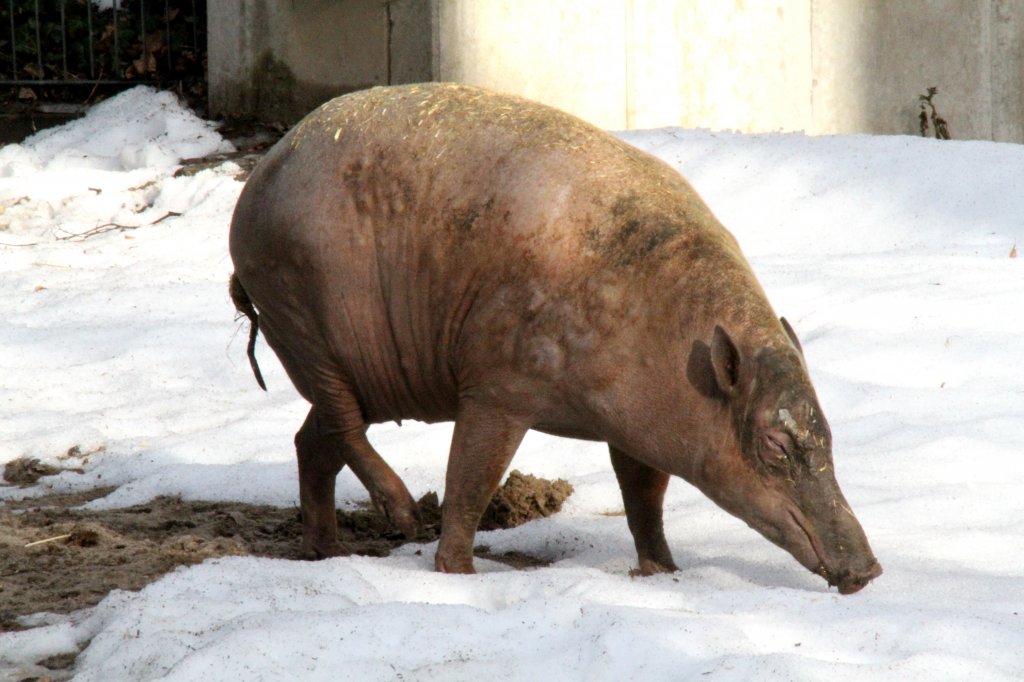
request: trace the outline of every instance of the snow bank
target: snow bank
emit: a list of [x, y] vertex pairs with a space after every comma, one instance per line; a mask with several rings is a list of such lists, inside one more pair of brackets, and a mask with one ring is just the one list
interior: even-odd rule
[[183, 159], [234, 150], [232, 146], [220, 137], [210, 124], [180, 106], [174, 94], [140, 86], [97, 104], [83, 117], [65, 125], [40, 131], [20, 144], [0, 148], [0, 231], [13, 235], [37, 235], [56, 224], [64, 236], [104, 223], [139, 224], [157, 216], [147, 210], [157, 198], [156, 182], [167, 175]]
[[[103, 101], [91, 108], [85, 116], [62, 126], [43, 130], [31, 136], [20, 145], [11, 145], [0, 151], [0, 176], [23, 175], [36, 172], [86, 168], [109, 171], [128, 171], [145, 168], [165, 169], [176, 164], [183, 158], [194, 158], [232, 149], [209, 124], [181, 106], [173, 93], [144, 86], [139, 86]], [[18, 160], [31, 162], [31, 167], [19, 166]]]

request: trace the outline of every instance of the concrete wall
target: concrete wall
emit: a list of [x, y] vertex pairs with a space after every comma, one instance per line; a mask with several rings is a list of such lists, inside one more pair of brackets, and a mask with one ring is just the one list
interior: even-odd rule
[[761, 131], [801, 129], [811, 115], [811, 98], [806, 86], [811, 76], [810, 54], [802, 47], [808, 40], [810, 15], [807, 3], [782, 0], [752, 0], [745, 2], [714, 0], [626, 0], [628, 42], [627, 63], [633, 100], [628, 102], [626, 124], [631, 127], [654, 127], [673, 120], [675, 125]]
[[765, 0], [747, 3], [715, 0], [486, 0], [438, 0], [435, 79], [469, 83], [522, 94], [571, 111], [607, 129], [674, 125], [761, 130], [805, 128], [810, 116], [810, 96], [809, 13], [807, 3]]
[[586, 0], [435, 0], [435, 79], [460, 81], [521, 93], [569, 110], [609, 129], [674, 125], [748, 131], [803, 130], [813, 133], [918, 133], [918, 96], [931, 86], [939, 87], [936, 105], [956, 137], [1024, 142], [1024, 0], [605, 0], [599, 3]]
[[954, 139], [987, 139], [1024, 142], [1024, 0], [859, 0], [855, 2], [813, 0], [812, 55], [814, 66], [812, 131], [823, 133], [849, 133], [918, 134], [918, 96], [932, 85], [940, 89], [935, 101], [940, 114], [948, 121]]
[[213, 114], [256, 113], [265, 120], [289, 123], [333, 95], [376, 84], [442, 80], [459, 81], [526, 95], [573, 112], [605, 128], [680, 126], [749, 131], [802, 130], [814, 133], [918, 133], [918, 96], [931, 86], [939, 87], [936, 103], [955, 137], [1024, 142], [1024, 0], [220, 0], [208, 4], [210, 106]]
[[208, 3], [208, 71], [210, 108], [213, 115], [255, 115], [267, 122], [292, 123], [327, 99], [346, 92], [379, 84], [425, 81], [431, 78], [431, 0], [263, 0], [219, 0]]
[[595, 2], [584, 0], [437, 0], [437, 45], [435, 49], [435, 79], [475, 84], [530, 97], [573, 112], [605, 128], [626, 127], [626, 36], [623, 30], [625, 19], [624, 3], [620, 0]]

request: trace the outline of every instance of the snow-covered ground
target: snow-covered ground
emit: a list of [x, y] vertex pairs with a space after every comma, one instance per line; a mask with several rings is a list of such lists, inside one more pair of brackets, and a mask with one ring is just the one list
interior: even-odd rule
[[[1024, 248], [1024, 146], [897, 137], [808, 137], [796, 134], [744, 135], [667, 129], [626, 133], [622, 137], [679, 167], [739, 239], [777, 310], [796, 326], [834, 436], [837, 475], [886, 572], [859, 594], [842, 598], [795, 561], [679, 480], [670, 487], [666, 508], [667, 533], [681, 570], [677, 575], [633, 580], [627, 574], [635, 558], [616, 485], [603, 447], [530, 434], [513, 466], [536, 475], [568, 478], [577, 489], [560, 515], [512, 530], [481, 533], [477, 540], [498, 552], [515, 549], [554, 561], [550, 568], [519, 571], [478, 559], [479, 576], [442, 576], [431, 571], [433, 547], [406, 546], [387, 558], [342, 558], [314, 563], [231, 557], [177, 570], [137, 593], [115, 592], [93, 609], [66, 616], [35, 615], [33, 629], [0, 635], [0, 679], [19, 679], [35, 660], [80, 649], [77, 680], [276, 680], [560, 680], [1021, 679], [1024, 675], [1024, 261], [1009, 255]], [[178, 159], [225, 150], [220, 136], [165, 95], [138, 88], [98, 106], [85, 118], [0, 151], [0, 462], [28, 455], [52, 462], [76, 445], [85, 471], [46, 479], [45, 489], [0, 489], [0, 498], [115, 484], [117, 491], [92, 506], [125, 506], [163, 494], [290, 506], [298, 503], [291, 437], [307, 410], [265, 345], [258, 350], [271, 392], [258, 391], [245, 359], [246, 330], [234, 320], [225, 285], [232, 267], [225, 247], [230, 215], [241, 186], [229, 165], [174, 179]], [[372, 427], [371, 438], [416, 495], [442, 488], [450, 425]], [[367, 495], [347, 470], [338, 482], [338, 499], [350, 505]], [[149, 227], [72, 238], [100, 226], [154, 224]]]

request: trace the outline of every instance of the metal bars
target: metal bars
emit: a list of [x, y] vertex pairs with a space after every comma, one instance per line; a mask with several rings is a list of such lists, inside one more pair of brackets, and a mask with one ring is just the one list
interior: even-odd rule
[[205, 3], [194, 0], [164, 0], [162, 18], [159, 11], [160, 3], [151, 0], [13, 0], [7, 0], [8, 20], [0, 31], [8, 31], [8, 36], [0, 36], [0, 86], [81, 85], [164, 82], [202, 76], [202, 57], [205, 50], [205, 30], [199, 30], [204, 23]]

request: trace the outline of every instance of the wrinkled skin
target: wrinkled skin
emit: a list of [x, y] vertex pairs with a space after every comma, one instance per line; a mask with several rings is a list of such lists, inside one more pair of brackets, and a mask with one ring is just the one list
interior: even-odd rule
[[831, 434], [806, 373], [799, 342], [786, 321], [781, 321], [794, 347], [762, 349], [748, 362], [719, 327], [712, 352], [716, 383], [729, 398], [728, 418], [733, 424], [726, 432], [739, 439], [726, 447], [746, 453], [745, 470], [753, 463], [754, 474], [736, 475], [728, 458], [712, 457], [701, 468], [706, 482], [699, 485], [721, 506], [744, 519], [767, 538], [790, 552], [799, 562], [845, 594], [856, 592], [882, 571], [867, 547], [867, 539], [834, 478], [831, 450]]
[[372, 89], [328, 102], [293, 129], [256, 168], [239, 200], [231, 228], [232, 296], [260, 329], [312, 410], [296, 437], [305, 551], [312, 557], [342, 554], [334, 519], [334, 480], [342, 466], [350, 466], [378, 505], [407, 536], [418, 532], [416, 509], [407, 488], [365, 438], [367, 424], [410, 417], [429, 422], [455, 419], [435, 567], [444, 572], [473, 572], [472, 545], [478, 520], [528, 429], [608, 443], [643, 575], [676, 570], [663, 530], [661, 506], [670, 475], [681, 476], [844, 593], [854, 593], [882, 572], [833, 475], [830, 432], [814, 394], [795, 333], [775, 315], [737, 245], [686, 182], [669, 166], [566, 114], [527, 101], [462, 86], [436, 84]]

